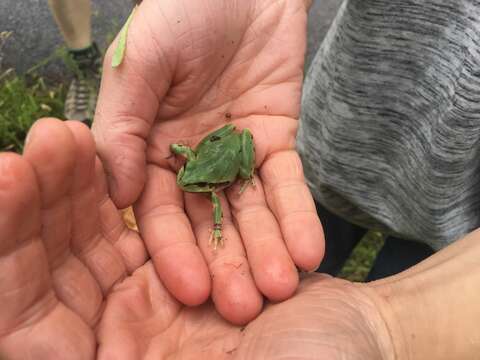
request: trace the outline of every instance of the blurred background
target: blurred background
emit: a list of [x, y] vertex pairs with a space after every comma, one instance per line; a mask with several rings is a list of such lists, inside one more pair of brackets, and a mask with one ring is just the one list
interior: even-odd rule
[[[32, 68], [47, 61], [45, 65], [38, 68], [38, 73], [50, 80], [64, 80], [64, 76], [69, 76], [69, 72], [60, 57], [55, 57], [55, 50], [64, 46], [64, 42], [50, 10], [47, 0], [1, 0], [0, 5], [0, 32], [8, 31], [12, 33], [9, 39], [2, 48], [3, 68], [14, 68], [18, 74], [22, 74]], [[102, 51], [108, 46], [127, 18], [132, 8], [132, 0], [112, 0], [108, 1], [92, 0], [92, 34]], [[310, 11], [308, 29], [308, 52], [306, 62], [308, 67], [316, 50], [319, 46], [329, 27], [342, 1], [338, 0], [315, 0]]]

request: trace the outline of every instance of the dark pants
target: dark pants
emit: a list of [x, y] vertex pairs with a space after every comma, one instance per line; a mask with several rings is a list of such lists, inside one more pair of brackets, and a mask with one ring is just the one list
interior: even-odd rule
[[[367, 231], [361, 227], [351, 224], [330, 212], [317, 203], [317, 210], [323, 226], [325, 234], [326, 247], [324, 259], [317, 272], [327, 273], [335, 276], [339, 273], [354, 248]], [[367, 281], [377, 280], [400, 272], [407, 269], [435, 253], [430, 246], [421, 243], [392, 237], [386, 237], [384, 245], [380, 251], [367, 278]]]

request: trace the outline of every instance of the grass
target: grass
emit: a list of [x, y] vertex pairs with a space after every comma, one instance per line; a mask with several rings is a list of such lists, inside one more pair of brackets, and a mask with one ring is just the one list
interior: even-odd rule
[[35, 120], [39, 118], [52, 116], [62, 118], [63, 116], [63, 104], [65, 93], [65, 89], [63, 84], [53, 85], [47, 85], [41, 77], [31, 77], [27, 78], [18, 76], [12, 76], [0, 83], [0, 151], [9, 151], [22, 152], [24, 140], [29, 129]]
[[[2, 69], [2, 49], [11, 34], [8, 32], [0, 32], [0, 151], [9, 151], [22, 152], [24, 140], [29, 129], [36, 119], [49, 116], [63, 118], [63, 105], [65, 94], [65, 89], [63, 84], [46, 84], [43, 78], [35, 75], [35, 67], [25, 75], [21, 76], [16, 75], [12, 69]], [[50, 60], [59, 56], [57, 51], [53, 56], [38, 66], [45, 64]]]
[[356, 246], [340, 273], [339, 277], [352, 281], [363, 282], [366, 278], [379, 251], [384, 243], [384, 237], [381, 233], [374, 231], [369, 231]]

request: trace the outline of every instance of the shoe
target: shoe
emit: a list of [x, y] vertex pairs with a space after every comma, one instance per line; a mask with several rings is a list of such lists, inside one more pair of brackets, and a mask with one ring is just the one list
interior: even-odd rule
[[66, 119], [77, 120], [86, 123], [89, 127], [93, 120], [100, 81], [101, 65], [101, 55], [96, 44], [94, 42], [90, 47], [79, 50], [69, 50], [69, 54], [73, 64], [74, 77], [68, 89], [64, 109], [64, 114]]

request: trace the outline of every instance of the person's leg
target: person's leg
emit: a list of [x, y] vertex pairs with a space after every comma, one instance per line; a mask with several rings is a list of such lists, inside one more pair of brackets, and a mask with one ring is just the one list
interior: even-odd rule
[[335, 215], [316, 202], [317, 211], [323, 226], [325, 237], [325, 256], [320, 266], [316, 271], [318, 272], [325, 273], [335, 276], [340, 272], [344, 264], [350, 255], [353, 249], [365, 234], [366, 230], [350, 223]]
[[415, 265], [430, 256], [433, 255], [434, 251], [431, 247], [425, 244], [413, 241], [405, 240], [393, 237], [388, 237], [385, 241], [384, 245], [380, 251], [368, 276], [366, 281], [372, 281], [376, 280], [399, 273]]
[[49, 0], [48, 2], [56, 22], [62, 34], [66, 44], [69, 49], [76, 50], [87, 48], [92, 44], [91, 33], [91, 4], [90, 0]]
[[89, 123], [93, 118], [95, 108], [98, 89], [100, 67], [101, 65], [101, 56], [97, 46], [92, 40], [91, 31], [91, 0], [49, 0], [49, 4], [53, 15], [58, 26], [62, 34], [74, 66], [74, 78], [69, 88], [66, 99], [64, 112], [67, 119], [71, 119], [83, 121]]

